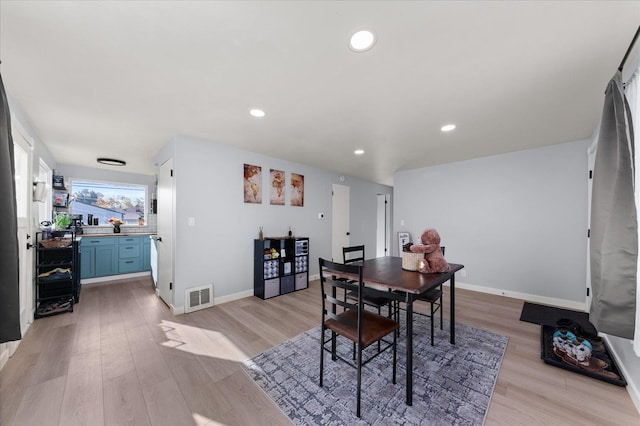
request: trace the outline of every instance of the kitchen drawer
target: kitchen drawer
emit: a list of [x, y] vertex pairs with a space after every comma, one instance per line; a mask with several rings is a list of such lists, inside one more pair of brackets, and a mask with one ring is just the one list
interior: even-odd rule
[[264, 283], [264, 297], [265, 299], [280, 295], [280, 285], [278, 277], [270, 280], [266, 280]]
[[139, 272], [141, 269], [141, 259], [139, 256], [138, 258], [124, 259], [120, 259], [118, 265], [118, 272], [122, 274], [123, 273], [128, 273]]
[[129, 237], [131, 236], [127, 237], [119, 237], [117, 238], [119, 246], [120, 245], [129, 245], [127, 246], [134, 245], [140, 245], [140, 237], [138, 236]]
[[307, 288], [307, 272], [302, 272], [304, 273], [297, 273], [295, 276], [295, 290], [299, 290]]
[[80, 247], [93, 247], [98, 246], [115, 245], [117, 238], [111, 237], [83, 237], [80, 242]]
[[137, 258], [141, 256], [141, 245], [119, 245], [118, 249], [118, 253], [119, 259], [130, 258]]

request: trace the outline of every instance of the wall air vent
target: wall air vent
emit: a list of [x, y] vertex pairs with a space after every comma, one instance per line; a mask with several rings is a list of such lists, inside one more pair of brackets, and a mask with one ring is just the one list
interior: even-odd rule
[[185, 290], [185, 313], [187, 313], [207, 308], [213, 306], [213, 285], [208, 285], [191, 288]]

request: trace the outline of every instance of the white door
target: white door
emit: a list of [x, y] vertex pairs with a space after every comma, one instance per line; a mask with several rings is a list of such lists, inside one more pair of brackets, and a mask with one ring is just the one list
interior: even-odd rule
[[376, 244], [376, 257], [382, 257], [390, 255], [389, 250], [389, 224], [390, 208], [387, 194], [377, 194], [377, 221]]
[[332, 211], [332, 257], [335, 262], [343, 263], [343, 255], [342, 248], [350, 245], [350, 200], [350, 189], [348, 186], [333, 184]]
[[[14, 129], [13, 136], [14, 144], [15, 178], [17, 207], [19, 258], [19, 293], [21, 328], [23, 336], [33, 319], [34, 306], [33, 283], [33, 262], [32, 251], [27, 248], [27, 243], [34, 243], [29, 221], [31, 215], [32, 193], [32, 147], [22, 134]], [[9, 349], [12, 353], [17, 346], [17, 342], [14, 348]]]
[[173, 307], [173, 282], [174, 278], [173, 261], [173, 238], [174, 204], [173, 165], [173, 159], [170, 159], [160, 166], [158, 178], [157, 213], [157, 226], [158, 276], [157, 291], [160, 298], [171, 307]]

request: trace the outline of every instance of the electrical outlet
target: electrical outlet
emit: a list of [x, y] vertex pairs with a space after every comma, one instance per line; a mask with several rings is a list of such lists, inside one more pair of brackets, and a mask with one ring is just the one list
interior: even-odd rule
[[190, 227], [194, 227], [195, 225], [195, 218], [193, 217], [189, 217], [188, 220], [188, 226]]
[[467, 270], [463, 269], [461, 271], [461, 277], [466, 277], [467, 275], [466, 271]]

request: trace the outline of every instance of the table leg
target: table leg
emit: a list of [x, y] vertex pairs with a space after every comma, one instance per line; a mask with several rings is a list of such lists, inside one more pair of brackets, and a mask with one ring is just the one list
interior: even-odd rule
[[450, 343], [455, 345], [455, 273], [451, 276], [450, 283]]
[[406, 311], [407, 337], [406, 360], [406, 404], [412, 407], [412, 395], [413, 373], [413, 307], [413, 296], [407, 293], [406, 304]]

